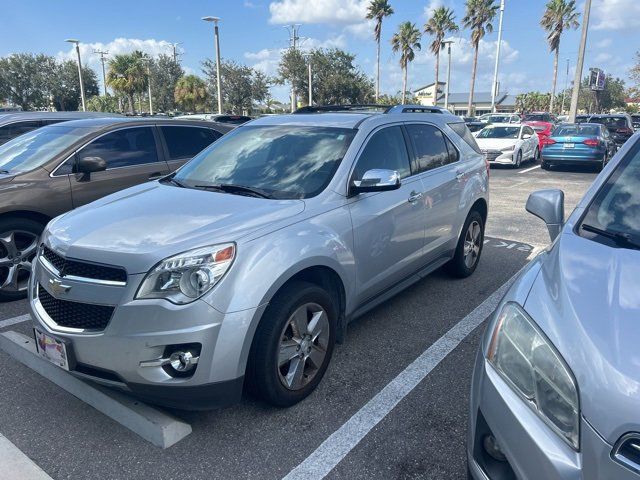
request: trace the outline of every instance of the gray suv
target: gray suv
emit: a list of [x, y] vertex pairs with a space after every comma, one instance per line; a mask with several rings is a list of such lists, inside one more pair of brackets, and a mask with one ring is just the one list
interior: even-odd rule
[[381, 113], [353, 109], [340, 113], [306, 108], [305, 113], [261, 118], [240, 126], [197, 156], [172, 176], [113, 194], [55, 219], [45, 229], [30, 285], [30, 305], [41, 355], [77, 376], [124, 390], [155, 403], [187, 409], [203, 409], [237, 402], [244, 388], [277, 407], [293, 405], [311, 393], [324, 376], [336, 342], [341, 342], [351, 321], [443, 265], [460, 278], [473, 274], [481, 255], [488, 202], [488, 166], [463, 121], [440, 108], [398, 106]]
[[55, 216], [119, 190], [167, 175], [232, 128], [223, 124], [152, 119], [129, 119], [122, 117], [75, 120], [42, 127], [19, 136], [0, 146], [0, 300], [11, 300], [26, 297], [28, 280], [39, 236], [47, 222]]

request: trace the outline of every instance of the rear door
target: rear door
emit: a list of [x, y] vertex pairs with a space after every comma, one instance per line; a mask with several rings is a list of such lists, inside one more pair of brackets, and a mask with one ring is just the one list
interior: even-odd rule
[[198, 153], [222, 136], [222, 134], [212, 129], [200, 126], [178, 125], [161, 125], [159, 128], [163, 139], [165, 152], [168, 165], [170, 171], [174, 171], [196, 155]]
[[163, 159], [159, 150], [154, 126], [138, 126], [123, 128], [101, 135], [84, 146], [75, 153], [75, 158], [70, 159], [71, 172], [74, 172], [72, 163], [84, 157], [101, 157], [107, 162], [107, 170], [84, 175], [72, 173], [70, 177], [74, 207], [80, 206], [122, 189], [151, 180], [158, 178], [169, 173], [168, 165]]

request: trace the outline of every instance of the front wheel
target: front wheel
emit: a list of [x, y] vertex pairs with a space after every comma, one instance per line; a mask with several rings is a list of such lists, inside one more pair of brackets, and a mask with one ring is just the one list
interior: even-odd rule
[[540, 159], [540, 152], [539, 147], [536, 147], [534, 155], [532, 160], [533, 160], [534, 163], [537, 163]]
[[482, 216], [477, 210], [472, 210], [469, 214], [463, 227], [462, 232], [458, 241], [453, 259], [447, 265], [449, 272], [453, 275], [460, 278], [464, 278], [473, 274], [479, 262], [484, 242], [484, 221]]
[[516, 159], [515, 161], [514, 168], [520, 168], [522, 161], [522, 152], [520, 149], [516, 155]]
[[35, 257], [40, 236], [45, 226], [28, 218], [15, 218], [0, 220], [0, 301], [11, 301], [26, 298], [28, 289], [28, 283], [32, 268], [32, 262]]
[[295, 404], [307, 397], [317, 386], [323, 378], [331, 358], [335, 343], [338, 312], [333, 299], [326, 291], [315, 284], [299, 281], [284, 287], [269, 304], [255, 334], [247, 367], [247, 387], [254, 394], [274, 406], [287, 407]]

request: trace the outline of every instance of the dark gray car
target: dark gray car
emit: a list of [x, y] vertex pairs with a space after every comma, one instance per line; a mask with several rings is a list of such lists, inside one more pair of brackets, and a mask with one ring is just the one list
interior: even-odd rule
[[150, 119], [128, 119], [123, 117], [76, 120], [43, 127], [20, 136], [0, 146], [0, 300], [10, 300], [24, 297], [38, 238], [47, 222], [54, 217], [119, 190], [167, 175], [232, 128], [230, 126], [208, 122]]

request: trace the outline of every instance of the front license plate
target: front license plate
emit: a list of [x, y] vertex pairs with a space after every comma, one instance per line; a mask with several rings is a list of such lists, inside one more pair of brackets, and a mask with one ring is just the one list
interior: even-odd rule
[[69, 358], [67, 352], [67, 347], [64, 342], [37, 329], [34, 330], [37, 352], [41, 357], [58, 366], [68, 371], [69, 369]]
[[564, 146], [564, 148], [571, 149], [575, 147], [575, 144], [573, 143], [565, 143]]

